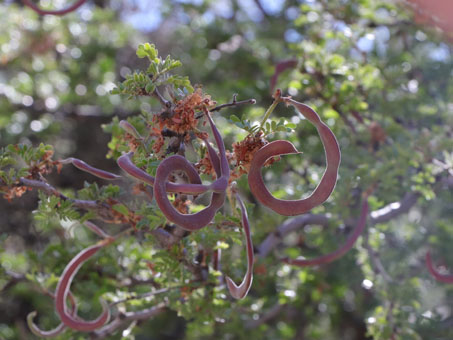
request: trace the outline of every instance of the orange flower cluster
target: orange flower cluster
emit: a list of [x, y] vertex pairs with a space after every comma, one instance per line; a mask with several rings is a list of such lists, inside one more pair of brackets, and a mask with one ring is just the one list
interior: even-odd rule
[[127, 215], [124, 214], [119, 211], [118, 211], [113, 208], [115, 205], [119, 205], [122, 203], [121, 202], [117, 200], [112, 198], [108, 198], [105, 202], [106, 204], [110, 206], [110, 212], [112, 219], [110, 220], [105, 220], [106, 222], [114, 224], [127, 224], [131, 225], [134, 229], [136, 228], [136, 224], [142, 219], [142, 217], [138, 215], [132, 210], [128, 208], [128, 212]]
[[185, 135], [185, 138], [190, 138], [187, 132], [194, 131], [198, 123], [195, 114], [196, 112], [208, 110], [208, 109], [216, 104], [209, 95], [203, 93], [201, 88], [197, 88], [193, 93], [178, 101], [177, 101], [172, 113], [164, 112], [153, 116], [153, 122], [155, 127], [152, 130], [151, 135], [157, 137], [152, 149], [157, 154], [160, 152], [165, 143], [164, 137], [161, 133], [165, 128], [176, 133], [176, 134]]
[[177, 196], [173, 202], [173, 206], [181, 213], [184, 214], [188, 214], [189, 212], [189, 205], [191, 202], [190, 200], [184, 199], [178, 196], [178, 198]]
[[140, 142], [137, 138], [132, 135], [128, 133], [125, 133], [124, 138], [124, 139], [128, 144], [130, 151], [131, 151], [135, 152], [138, 148], [140, 146]]
[[[231, 156], [233, 168], [233, 172], [230, 177], [234, 180], [240, 177], [244, 174], [248, 174], [254, 154], [263, 146], [269, 143], [263, 136], [263, 134], [261, 131], [253, 135], [248, 135], [245, 139], [240, 142], [233, 143], [233, 152]], [[265, 166], [269, 166], [277, 160], [273, 158], [265, 162]]]
[[54, 166], [55, 166], [59, 167], [60, 163], [57, 161], [53, 161], [52, 158], [53, 154], [53, 150], [47, 150], [43, 156], [41, 161], [32, 164], [28, 171], [30, 175], [26, 177], [31, 179], [36, 178], [34, 179], [39, 178], [39, 174], [43, 175], [48, 174], [52, 172]]
[[204, 174], [211, 175], [213, 179], [216, 177], [215, 171], [209, 158], [207, 153], [207, 151], [205, 155], [197, 164], [196, 162], [195, 166], [199, 172]]
[[[47, 150], [40, 161], [31, 164], [31, 165], [28, 169], [28, 175], [24, 176], [25, 178], [30, 179], [38, 179], [42, 175], [48, 174], [52, 172], [54, 166], [57, 166], [58, 171], [60, 171], [62, 164], [57, 161], [52, 161], [53, 150]], [[15, 181], [15, 186], [0, 186], [0, 192], [4, 192], [3, 197], [10, 202], [15, 198], [19, 198], [29, 190], [33, 190], [31, 188], [24, 186], [19, 186], [19, 180]]]
[[16, 198], [15, 197], [19, 198], [20, 197], [28, 191], [26, 190], [30, 190], [32, 189], [25, 186], [12, 187], [5, 186], [1, 187], [0, 186], [0, 191], [4, 191], [3, 197], [8, 200], [11, 204], [12, 199]]
[[211, 100], [210, 96], [202, 92], [201, 88], [197, 88], [193, 93], [188, 95], [184, 98], [176, 102], [176, 106], [173, 110], [173, 116], [167, 116], [164, 114], [153, 116], [154, 123], [157, 123], [161, 132], [164, 127], [179, 134], [183, 134], [194, 129], [198, 123], [197, 119], [195, 117], [195, 112], [205, 110], [215, 105], [215, 102]]

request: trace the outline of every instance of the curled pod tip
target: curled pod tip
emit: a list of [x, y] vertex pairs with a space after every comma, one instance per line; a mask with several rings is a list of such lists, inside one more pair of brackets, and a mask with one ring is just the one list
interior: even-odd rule
[[362, 205], [360, 217], [354, 230], [347, 240], [344, 245], [333, 252], [316, 258], [310, 259], [281, 259], [285, 263], [301, 267], [312, 266], [326, 264], [332, 262], [346, 254], [353, 246], [366, 227], [366, 221], [368, 213], [369, 208], [367, 199], [365, 200]]
[[443, 274], [438, 271], [435, 267], [432, 261], [430, 252], [429, 250], [426, 254], [425, 261], [426, 259], [426, 265], [430, 273], [437, 281], [445, 283], [453, 284], [453, 274]]
[[[34, 318], [36, 317], [37, 313], [35, 310], [27, 315], [27, 324], [31, 332], [35, 335], [42, 338], [48, 338], [55, 337], [62, 333], [66, 328], [66, 324], [61, 323], [56, 327], [54, 329], [46, 331], [39, 328], [34, 322]], [[71, 314], [75, 315], [77, 311], [77, 307], [74, 296], [69, 292], [69, 299], [72, 307]]]
[[57, 285], [55, 296], [55, 305], [56, 311], [60, 318], [63, 324], [72, 329], [79, 331], [90, 332], [104, 325], [110, 319], [110, 311], [106, 301], [100, 300], [103, 309], [101, 314], [97, 319], [90, 321], [83, 320], [74, 313], [72, 316], [68, 311], [65, 301], [68, 296], [71, 284], [80, 267], [90, 258], [97, 253], [100, 249], [114, 241], [113, 237], [101, 241], [94, 245], [84, 249], [75, 256], [69, 263], [64, 270]]
[[230, 293], [234, 298], [239, 299], [246, 297], [251, 287], [253, 280], [253, 266], [254, 260], [253, 245], [251, 237], [250, 227], [248, 219], [247, 212], [242, 200], [238, 194], [236, 194], [236, 198], [239, 204], [241, 211], [241, 218], [244, 231], [246, 239], [247, 263], [247, 271], [240, 285], [236, 285], [234, 281], [229, 277], [227, 275], [226, 280], [227, 286]]
[[48, 338], [55, 337], [63, 332], [66, 328], [65, 324], [61, 323], [58, 326], [51, 330], [45, 331], [40, 329], [34, 322], [34, 318], [36, 317], [37, 313], [35, 310], [27, 315], [27, 323], [29, 328], [32, 333], [38, 337], [43, 338]]
[[115, 180], [121, 178], [121, 176], [102, 170], [91, 166], [85, 162], [79, 159], [75, 158], [70, 158], [60, 161], [60, 163], [64, 164], [71, 163], [77, 168], [81, 170], [91, 174], [97, 177], [107, 180]]

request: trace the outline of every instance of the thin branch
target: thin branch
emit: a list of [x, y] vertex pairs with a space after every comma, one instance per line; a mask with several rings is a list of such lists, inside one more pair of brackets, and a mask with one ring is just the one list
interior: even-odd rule
[[110, 304], [110, 308], [118, 304], [126, 302], [132, 300], [138, 300], [153, 296], [162, 294], [174, 289], [178, 289], [184, 287], [183, 285], [178, 285], [180, 286], [175, 286], [159, 289], [145, 293], [138, 295], [131, 293], [131, 296], [125, 298], [120, 300], [115, 301]]
[[73, 199], [69, 198], [61, 193], [51, 185], [45, 182], [37, 180], [33, 180], [24, 178], [19, 178], [19, 184], [25, 186], [37, 189], [42, 191], [50, 195], [56, 196], [66, 201], [67, 200], [72, 202], [74, 206], [82, 209], [93, 210], [99, 209], [99, 205], [96, 201], [84, 200]]
[[261, 0], [254, 0], [255, 3], [258, 8], [265, 18], [269, 17], [269, 15], [262, 5], [260, 1]]
[[286, 306], [287, 305], [283, 304], [277, 303], [268, 310], [256, 320], [252, 320], [245, 325], [246, 330], [247, 329], [254, 329], [278, 317]]
[[[285, 221], [281, 225], [277, 227], [275, 231], [267, 236], [265, 240], [257, 247], [257, 257], [262, 258], [266, 257], [277, 245], [281, 243], [284, 237], [288, 234], [302, 228], [307, 225], [314, 224], [324, 226], [328, 225], [329, 219], [324, 215], [305, 214]], [[401, 215], [408, 212], [415, 204], [419, 196], [419, 193], [407, 193], [401, 201], [392, 203], [381, 209], [371, 212], [369, 222], [374, 225], [380, 223], [384, 223]], [[382, 267], [378, 270], [383, 274], [385, 271], [381, 263], [379, 266], [380, 261], [376, 261], [376, 256], [370, 256], [372, 262], [374, 260], [377, 267]], [[354, 225], [357, 221], [355, 219], [347, 222], [347, 224]]]
[[224, 108], [229, 107], [242, 105], [247, 104], [256, 104], [256, 100], [252, 98], [253, 99], [250, 99], [239, 101], [236, 100], [237, 96], [237, 94], [235, 94], [234, 93], [232, 102], [219, 105], [209, 111], [213, 112], [218, 111]]
[[325, 226], [327, 225], [329, 221], [327, 217], [323, 215], [306, 214], [287, 220], [279, 226], [277, 228], [273, 233], [269, 234], [265, 240], [257, 247], [257, 257], [263, 258], [267, 256], [282, 240], [286, 235], [307, 225], [313, 224]]
[[124, 326], [126, 323], [135, 321], [146, 320], [164, 312], [166, 309], [166, 303], [161, 303], [153, 307], [137, 311], [121, 313], [113, 321], [106, 325], [93, 332], [91, 338], [94, 339], [102, 339], [106, 338], [113, 333], [118, 329]]
[[369, 243], [369, 234], [368, 230], [366, 230], [363, 236], [363, 244], [368, 254], [373, 272], [376, 274], [381, 274], [385, 281], [387, 282], [391, 282], [393, 281], [392, 277], [388, 274], [383, 265], [380, 258], [378, 253], [373, 249]]
[[152, 92], [152, 96], [153, 96], [158, 99], [161, 104], [167, 109], [170, 109], [171, 105], [171, 102], [167, 101], [159, 91], [157, 88]]
[[392, 203], [378, 210], [371, 212], [371, 217], [370, 222], [373, 224], [383, 223], [387, 222], [400, 215], [406, 213], [416, 204], [417, 200], [420, 196], [420, 194], [415, 192], [411, 192], [406, 194], [401, 201]]
[[5, 292], [9, 289], [13, 287], [20, 282], [26, 281], [28, 280], [26, 276], [25, 275], [21, 273], [17, 273], [13, 271], [7, 270], [5, 270], [5, 274], [9, 276], [11, 279], [0, 289], [0, 293], [4, 293]]
[[50, 195], [56, 196], [65, 201], [70, 201], [74, 207], [84, 210], [91, 210], [95, 211], [99, 218], [108, 221], [114, 219], [112, 214], [112, 210], [109, 205], [100, 202], [89, 200], [72, 199], [59, 192], [59, 191], [52, 186], [46, 182], [37, 180], [33, 180], [24, 178], [20, 178], [18, 185], [21, 186], [25, 186], [37, 189], [42, 191]]

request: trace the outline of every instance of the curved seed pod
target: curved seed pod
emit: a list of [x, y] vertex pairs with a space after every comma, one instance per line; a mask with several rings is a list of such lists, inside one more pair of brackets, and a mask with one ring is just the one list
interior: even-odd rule
[[325, 255], [312, 259], [283, 259], [282, 261], [288, 264], [297, 266], [301, 267], [310, 266], [320, 265], [332, 262], [337, 259], [341, 257], [349, 251], [353, 246], [359, 237], [362, 233], [366, 226], [366, 221], [368, 213], [368, 202], [369, 201], [365, 200], [362, 205], [360, 218], [354, 230], [347, 240], [345, 244], [341, 247], [335, 251]]
[[[206, 115], [210, 124], [219, 152], [220, 158], [220, 167], [221, 177], [218, 178], [217, 181], [220, 181], [222, 177], [226, 183], [225, 184], [225, 191], [228, 184], [228, 181], [230, 174], [229, 164], [226, 156], [226, 152], [222, 137], [221, 136], [209, 113], [207, 111]], [[215, 162], [214, 157], [210, 160]], [[210, 157], [212, 156], [214, 155], [210, 155]]]
[[426, 254], [426, 265], [430, 273], [436, 280], [440, 282], [453, 284], [453, 274], [447, 275], [449, 274], [442, 274], [438, 272], [433, 263], [431, 257], [430, 251], [429, 250]]
[[[165, 190], [168, 192], [182, 193], [189, 194], [195, 194], [193, 195], [201, 194], [209, 190], [210, 186], [203, 185], [200, 177], [196, 169], [192, 166], [188, 166], [185, 168], [185, 172], [189, 179], [190, 184], [179, 184], [170, 182], [166, 182]], [[145, 171], [137, 167], [132, 161], [133, 152], [128, 152], [130, 153], [124, 154], [117, 159], [118, 166], [130, 175], [135, 178], [153, 187], [154, 187], [156, 179]]]
[[271, 78], [270, 83], [270, 93], [272, 94], [277, 83], [278, 78], [281, 73], [288, 69], [296, 67], [298, 63], [297, 59], [291, 59], [287, 60], [281, 61], [275, 65], [275, 69], [274, 73]]
[[100, 249], [114, 241], [113, 237], [101, 241], [92, 246], [86, 248], [77, 254], [69, 263], [64, 270], [57, 285], [55, 303], [56, 311], [62, 322], [64, 324], [68, 327], [78, 331], [83, 331], [87, 332], [95, 330], [105, 324], [110, 319], [110, 311], [106, 303], [102, 299], [101, 302], [103, 309], [101, 315], [96, 319], [92, 321], [87, 321], [79, 318], [75, 313], [72, 315], [68, 313], [66, 304], [65, 302], [68, 296], [71, 284], [74, 277], [84, 262], [97, 253]]
[[[38, 312], [34, 311], [29, 313], [27, 317], [27, 323], [31, 332], [35, 335], [42, 338], [49, 338], [54, 337], [62, 333], [67, 327], [61, 322], [58, 326], [51, 330], [47, 331], [42, 330], [35, 324], [33, 320]], [[69, 291], [69, 299], [71, 303], [72, 308], [71, 310], [71, 314], [74, 315], [77, 313], [77, 307], [74, 296]]]
[[220, 161], [219, 157], [216, 152], [207, 140], [204, 140], [204, 142], [207, 148], [209, 160], [210, 160], [213, 167], [216, 173], [217, 177], [219, 177], [221, 176], [221, 172]]
[[252, 161], [248, 179], [250, 189], [259, 202], [278, 213], [285, 216], [290, 216], [299, 215], [307, 212], [326, 201], [332, 192], [336, 183], [341, 156], [339, 146], [335, 136], [331, 130], [322, 122], [316, 112], [308, 106], [290, 99], [285, 99], [285, 102], [296, 107], [296, 109], [315, 125], [322, 141], [325, 151], [327, 166], [325, 171], [318, 185], [313, 192], [308, 198], [299, 200], [283, 200], [275, 198], [268, 190], [265, 185], [261, 175], [261, 169], [266, 161], [271, 157], [298, 152], [290, 142], [280, 140], [272, 142], [264, 146], [256, 152]]
[[80, 0], [76, 1], [71, 5], [68, 7], [64, 9], [58, 10], [44, 10], [40, 8], [30, 0], [22, 0], [23, 4], [36, 12], [41, 15], [64, 15], [73, 11], [74, 11], [86, 2], [86, 0]]
[[66, 158], [68, 159], [60, 160], [60, 163], [65, 164], [71, 163], [77, 168], [81, 170], [89, 173], [97, 177], [107, 180], [115, 180], [121, 178], [121, 176], [102, 170], [91, 166], [85, 162], [79, 159], [75, 158]]
[[237, 299], [241, 299], [245, 297], [250, 289], [252, 284], [253, 278], [253, 269], [254, 259], [253, 246], [248, 218], [246, 209], [243, 202], [238, 194], [236, 194], [236, 198], [239, 203], [241, 211], [242, 219], [242, 223], [244, 230], [246, 238], [247, 262], [247, 271], [245, 275], [243, 280], [239, 286], [235, 284], [231, 278], [227, 276], [226, 279], [227, 286], [232, 296]]
[[142, 137], [138, 132], [134, 126], [127, 121], [126, 120], [122, 120], [119, 122], [119, 126], [125, 131], [137, 139], [142, 139]]
[[103, 230], [98, 226], [92, 222], [88, 221], [86, 221], [82, 224], [85, 226], [102, 238], [105, 239], [112, 237], [109, 235]]
[[224, 204], [225, 196], [225, 192], [221, 193], [213, 192], [209, 206], [197, 213], [193, 214], [182, 214], [173, 207], [168, 198], [165, 184], [169, 175], [172, 171], [179, 170], [187, 171], [187, 168], [194, 167], [183, 157], [178, 155], [174, 155], [162, 161], [157, 169], [154, 190], [154, 196], [157, 204], [168, 220], [176, 224], [182, 228], [190, 231], [197, 230], [205, 226], [211, 222], [219, 208]]
[[[172, 156], [162, 161], [157, 169], [154, 190], [154, 194], [157, 204], [168, 220], [178, 225], [184, 229], [191, 231], [201, 229], [212, 221], [218, 209], [223, 206], [226, 194], [225, 191], [228, 185], [230, 171], [223, 140], [210, 115], [209, 112], [205, 112], [211, 127], [219, 152], [218, 158], [214, 150], [208, 147], [208, 152], [216, 171], [221, 171], [217, 173], [218, 177], [212, 184], [208, 186], [213, 192], [209, 206], [197, 213], [193, 214], [182, 214], [175, 209], [168, 199], [165, 184], [170, 173], [175, 170], [179, 170], [188, 171], [191, 167], [196, 171], [192, 164], [187, 161], [184, 157], [177, 155]], [[215, 165], [219, 162], [219, 166]]]

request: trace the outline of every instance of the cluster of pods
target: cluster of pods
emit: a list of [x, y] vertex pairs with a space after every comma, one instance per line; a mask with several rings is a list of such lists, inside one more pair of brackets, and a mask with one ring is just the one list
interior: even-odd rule
[[[216, 173], [216, 179], [209, 185], [203, 184], [196, 168], [184, 157], [180, 155], [169, 156], [160, 163], [155, 178], [134, 164], [131, 152], [121, 155], [117, 161], [119, 167], [131, 176], [152, 187], [156, 203], [168, 221], [188, 231], [196, 231], [210, 224], [216, 213], [224, 204], [227, 190], [232, 190], [241, 211], [241, 220], [246, 239], [247, 271], [242, 282], [238, 285], [230, 278], [226, 276], [226, 285], [231, 295], [238, 300], [246, 296], [252, 284], [254, 255], [250, 228], [246, 209], [234, 183], [229, 184], [230, 170], [223, 139], [206, 108], [204, 114], [210, 126], [217, 148], [217, 152], [208, 140], [204, 139], [209, 159]], [[326, 162], [326, 169], [318, 185], [308, 198], [297, 200], [283, 200], [275, 198], [266, 187], [261, 174], [261, 169], [269, 158], [289, 154], [298, 154], [297, 149], [289, 141], [277, 140], [266, 144], [255, 153], [248, 176], [249, 189], [259, 202], [281, 215], [290, 216], [303, 214], [326, 201], [335, 188], [340, 160], [340, 149], [334, 134], [313, 109], [288, 97], [281, 98], [283, 102], [295, 107], [306, 119], [316, 126], [325, 150]], [[59, 334], [67, 327], [80, 331], [92, 331], [102, 326], [109, 320], [110, 314], [108, 306], [102, 301], [103, 311], [97, 319], [90, 321], [84, 320], [78, 316], [75, 300], [70, 291], [71, 282], [82, 264], [104, 247], [113, 242], [117, 238], [108, 235], [91, 222], [85, 224], [103, 239], [94, 245], [83, 250], [70, 261], [60, 278], [55, 293], [55, 309], [61, 320], [61, 325], [50, 331], [42, 331], [32, 322], [36, 312], [31, 313], [28, 318], [31, 331], [42, 337], [50, 337]], [[368, 205], [365, 199], [357, 226], [344, 245], [332, 253], [313, 259], [281, 259], [286, 263], [298, 266], [308, 266], [328, 263], [343, 255], [351, 248], [365, 227], [368, 210]], [[212, 192], [209, 205], [199, 212], [192, 214], [183, 214], [176, 209], [168, 199], [168, 193], [199, 195], [207, 192]], [[61, 162], [71, 163], [78, 168], [103, 179], [112, 180], [122, 177], [93, 167], [80, 160], [71, 158]], [[181, 171], [186, 174], [188, 183], [177, 183], [169, 181], [168, 177], [174, 171]], [[128, 122], [122, 122], [121, 126], [130, 133], [137, 134]], [[67, 307], [66, 302], [69, 298], [72, 308]]]

